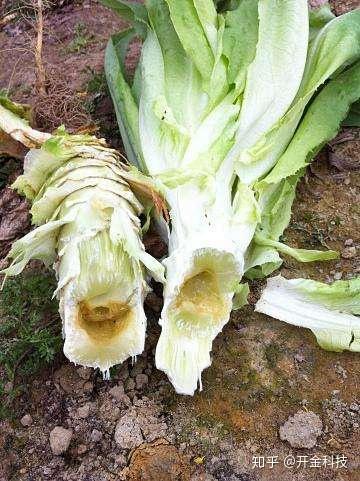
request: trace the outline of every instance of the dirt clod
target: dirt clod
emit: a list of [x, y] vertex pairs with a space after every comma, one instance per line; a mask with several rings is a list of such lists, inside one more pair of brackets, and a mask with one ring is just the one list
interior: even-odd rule
[[80, 444], [77, 449], [77, 454], [80, 456], [86, 453], [88, 449], [86, 445], [82, 444]]
[[75, 370], [72, 365], [64, 365], [59, 369], [55, 372], [54, 379], [55, 383], [61, 387], [66, 393], [71, 394], [81, 394], [84, 392], [88, 392], [92, 390], [93, 386], [92, 381], [87, 381], [83, 378], [78, 375], [79, 370]]
[[148, 383], [148, 376], [145, 374], [138, 374], [136, 377], [136, 388], [139, 390], [143, 389]]
[[66, 429], [60, 426], [56, 426], [50, 433], [50, 445], [52, 452], [56, 455], [60, 455], [66, 452], [69, 447], [72, 437], [73, 433], [71, 429]]
[[143, 441], [143, 437], [136, 415], [133, 411], [128, 411], [125, 415], [121, 417], [116, 426], [114, 438], [116, 443], [123, 449], [131, 449], [136, 447], [140, 445]]
[[341, 256], [345, 259], [350, 259], [355, 257], [357, 251], [355, 246], [350, 246], [352, 247], [347, 247], [341, 252]]
[[26, 427], [30, 426], [33, 422], [32, 418], [30, 414], [26, 414], [21, 418], [20, 422], [22, 425], [22, 426]]
[[325, 2], [326, 4], [326, 0], [309, 0], [309, 5], [310, 3], [311, 8], [318, 8], [324, 4]]
[[326, 423], [329, 427], [332, 434], [339, 438], [347, 439], [355, 432], [357, 432], [360, 424], [360, 406], [358, 402], [352, 402], [350, 405], [340, 398], [339, 393], [333, 394], [332, 397], [324, 402], [323, 406], [326, 418]]
[[97, 442], [101, 441], [101, 440], [103, 437], [103, 433], [100, 431], [96, 429], [93, 429], [90, 437], [92, 442], [96, 443]]
[[123, 385], [117, 385], [110, 389], [109, 393], [116, 401], [121, 402], [123, 401], [124, 393], [124, 389]]
[[90, 413], [91, 405], [88, 403], [82, 406], [77, 409], [77, 416], [82, 419], [86, 419], [89, 415]]
[[136, 449], [131, 458], [126, 479], [129, 481], [190, 481], [190, 466], [184, 457], [180, 455], [175, 446], [167, 444], [160, 440], [151, 444], [145, 444]]
[[279, 432], [281, 440], [288, 441], [291, 446], [295, 448], [305, 448], [309, 449], [315, 447], [318, 436], [322, 433], [322, 422], [319, 416], [313, 412], [300, 411], [288, 419], [282, 427], [281, 425]]

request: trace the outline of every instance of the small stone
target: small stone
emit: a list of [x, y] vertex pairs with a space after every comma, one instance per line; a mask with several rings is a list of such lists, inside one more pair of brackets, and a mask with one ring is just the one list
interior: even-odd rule
[[125, 383], [125, 389], [128, 393], [128, 391], [133, 391], [135, 388], [135, 382], [132, 378], [128, 378], [126, 382]]
[[164, 438], [166, 435], [167, 427], [166, 423], [162, 422], [152, 422], [154, 423], [143, 422], [141, 425], [142, 432], [144, 437], [145, 437], [146, 441], [151, 442], [155, 440], [160, 438]]
[[342, 250], [341, 255], [343, 258], [348, 259], [354, 258], [356, 255], [356, 247], [354, 246], [350, 246], [352, 247], [346, 247], [346, 248]]
[[115, 433], [115, 442], [123, 449], [130, 449], [134, 448], [138, 446], [143, 443], [143, 438], [141, 430], [134, 413], [128, 412], [119, 420], [116, 426]]
[[334, 280], [340, 280], [342, 278], [343, 274], [343, 272], [335, 272], [334, 276]]
[[346, 241], [345, 239], [344, 245], [347, 247], [352, 246], [354, 242], [353, 239], [347, 239]]
[[122, 397], [124, 394], [124, 387], [121, 383], [121, 385], [117, 385], [113, 387], [109, 390], [110, 395], [116, 400], [120, 402]]
[[358, 403], [354, 402], [352, 403], [351, 403], [349, 407], [351, 411], [358, 412], [360, 411], [360, 405]]
[[30, 414], [26, 414], [21, 418], [20, 422], [24, 427], [28, 427], [29, 426], [33, 423], [32, 416], [31, 418]]
[[335, 372], [344, 379], [347, 379], [347, 374], [346, 370], [342, 367], [340, 363], [336, 363], [338, 364], [335, 364]]
[[327, 445], [334, 449], [340, 450], [342, 449], [342, 445], [334, 438], [330, 438], [327, 442]]
[[86, 392], [92, 392], [94, 388], [94, 386], [93, 382], [89, 381], [88, 381], [84, 384], [83, 389]]
[[77, 409], [77, 417], [84, 419], [85, 419], [89, 416], [91, 407], [89, 403], [86, 404], [82, 406]]
[[102, 437], [103, 437], [103, 433], [100, 431], [96, 429], [93, 429], [90, 437], [92, 442], [96, 442], [94, 443], [101, 441]]
[[[59, 385], [67, 394], [79, 394], [83, 392], [88, 389], [88, 383], [93, 384], [89, 381], [86, 381], [79, 376], [78, 371], [81, 368], [75, 369], [71, 364], [65, 364], [54, 373], [54, 381], [55, 387], [59, 388]], [[80, 371], [80, 373], [84, 373], [84, 371]]]
[[50, 433], [50, 445], [52, 452], [56, 455], [60, 455], [66, 452], [69, 447], [72, 437], [73, 433], [71, 429], [66, 429], [60, 426], [56, 426]]
[[185, 443], [180, 443], [179, 447], [179, 451], [180, 453], [184, 453], [185, 452], [187, 448], [187, 444]]
[[122, 467], [126, 465], [127, 464], [127, 460], [125, 456], [122, 454], [118, 454], [120, 455], [117, 455], [114, 461], [117, 466]]
[[301, 363], [305, 361], [306, 359], [304, 355], [300, 353], [298, 353], [294, 355], [294, 359], [298, 362]]
[[114, 405], [113, 401], [110, 399], [105, 399], [105, 400], [102, 404], [99, 409], [99, 413], [102, 419], [108, 421], [115, 422], [119, 419], [120, 415], [120, 410], [118, 406]]
[[82, 455], [86, 453], [87, 451], [88, 450], [86, 445], [82, 444], [80, 444], [77, 449], [77, 451], [78, 455]]
[[139, 390], [143, 389], [148, 383], [148, 376], [145, 374], [138, 374], [136, 377], [136, 388]]
[[313, 412], [299, 411], [296, 414], [288, 419], [282, 427], [281, 425], [279, 432], [281, 440], [288, 441], [291, 446], [295, 448], [303, 448], [312, 449], [316, 444], [317, 438], [322, 432], [322, 422], [319, 416]]
[[13, 390], [13, 384], [10, 380], [9, 382], [5, 383], [4, 387], [4, 391], [7, 395], [8, 394]]

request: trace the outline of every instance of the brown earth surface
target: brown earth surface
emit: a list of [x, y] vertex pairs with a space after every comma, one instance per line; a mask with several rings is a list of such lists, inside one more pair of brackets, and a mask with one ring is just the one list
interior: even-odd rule
[[[14, 419], [0, 421], [0, 481], [108, 481], [112, 480], [147, 481], [273, 481], [360, 481], [360, 359], [356, 353], [327, 353], [318, 347], [310, 331], [293, 327], [254, 312], [252, 308], [264, 283], [254, 281], [250, 305], [233, 314], [230, 321], [214, 342], [212, 366], [203, 373], [203, 390], [191, 398], [176, 395], [165, 376], [154, 368], [154, 349], [160, 331], [157, 322], [161, 301], [156, 288], [147, 302], [149, 325], [146, 349], [133, 366], [130, 361], [123, 364], [110, 381], [103, 381], [98, 373], [71, 365], [63, 357], [50, 369], [29, 380], [27, 389], [14, 406]], [[336, 249], [342, 253], [340, 260], [324, 263], [300, 264], [286, 257], [281, 273], [288, 278], [307, 277], [325, 281], [348, 278], [360, 272], [359, 252], [360, 246], [360, 131], [348, 129], [340, 134], [318, 157], [299, 186], [291, 223], [286, 232], [286, 240], [291, 246]], [[59, 117], [50, 119], [54, 127], [66, 121], [67, 127], [75, 129], [80, 125], [94, 123], [113, 145], [120, 145], [110, 99], [104, 93], [98, 98], [89, 89], [89, 81], [102, 72], [104, 51], [109, 35], [124, 27], [125, 23], [95, 1], [59, 2], [58, 8], [47, 11], [45, 18], [44, 58], [47, 71], [56, 72], [71, 100], [63, 118], [58, 104], [52, 107]], [[30, 21], [14, 20], [0, 30], [0, 88], [9, 89], [13, 99], [36, 105], [33, 46], [35, 33]], [[5, 187], [0, 193], [0, 254], [5, 257], [11, 241], [29, 228], [27, 204]], [[313, 449], [295, 448], [279, 438], [279, 427], [300, 410], [317, 413], [322, 420], [322, 430]], [[55, 456], [51, 450], [49, 436], [55, 425], [72, 431], [70, 446], [63, 455]], [[341, 455], [347, 457], [347, 466], [310, 467], [310, 458], [333, 459]], [[359, 6], [359, 1], [332, 1], [332, 6], [337, 14]], [[80, 23], [85, 45], [74, 53], [74, 39]], [[148, 246], [158, 252], [163, 250], [152, 235], [148, 240]], [[295, 466], [284, 467], [284, 459], [295, 459]], [[21, 163], [15, 161], [13, 176], [21, 171]], [[48, 126], [49, 119], [37, 118], [39, 126]], [[264, 467], [254, 466], [254, 462], [264, 458]], [[87, 101], [96, 109], [83, 109]]]

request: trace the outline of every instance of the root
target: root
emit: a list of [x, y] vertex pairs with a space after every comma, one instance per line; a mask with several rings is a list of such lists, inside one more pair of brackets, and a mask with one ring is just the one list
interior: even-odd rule
[[12, 13], [4, 16], [0, 21], [0, 27], [3, 27], [9, 23], [16, 18], [16, 13]]
[[44, 18], [43, 14], [44, 8], [43, 0], [33, 0], [36, 13], [36, 28], [37, 34], [34, 52], [36, 71], [36, 80], [35, 89], [37, 96], [36, 104], [34, 107], [34, 111], [36, 123], [42, 128], [51, 131], [57, 128], [61, 123], [66, 124], [67, 128], [71, 130], [76, 130], [83, 127], [91, 122], [90, 118], [84, 109], [82, 103], [70, 89], [66, 87], [66, 83], [58, 69], [48, 67], [45, 69], [42, 56], [43, 44], [44, 22]]
[[43, 0], [37, 0], [37, 20], [36, 24], [37, 36], [34, 54], [35, 58], [36, 68], [36, 88], [37, 92], [41, 95], [46, 95], [46, 90], [45, 86], [46, 84], [46, 75], [44, 65], [42, 59], [43, 35], [44, 22], [43, 21]]
[[83, 99], [75, 93], [68, 87], [61, 71], [55, 67], [47, 67], [47, 72], [45, 88], [45, 93], [37, 97], [34, 107], [34, 114], [36, 123], [40, 128], [51, 132], [63, 124], [66, 125], [67, 130], [72, 131], [76, 131], [87, 126], [92, 123], [91, 118], [84, 108], [83, 103]]

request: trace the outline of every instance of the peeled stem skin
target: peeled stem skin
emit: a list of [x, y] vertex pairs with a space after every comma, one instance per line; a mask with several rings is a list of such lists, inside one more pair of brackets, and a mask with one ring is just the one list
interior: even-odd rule
[[[329, 285], [303, 279], [296, 279], [288, 280], [280, 276], [276, 276], [269, 279], [260, 299], [256, 305], [256, 311], [296, 326], [310, 328], [314, 334], [320, 346], [326, 350], [338, 352], [348, 350], [356, 352], [360, 352], [360, 319], [355, 315], [351, 314], [359, 304], [359, 291], [354, 289], [352, 297], [353, 310], [350, 306], [347, 289], [340, 293], [344, 301], [342, 307], [339, 298], [335, 307], [331, 304], [334, 298], [339, 294], [336, 283]], [[344, 284], [351, 281], [339, 281]]]

